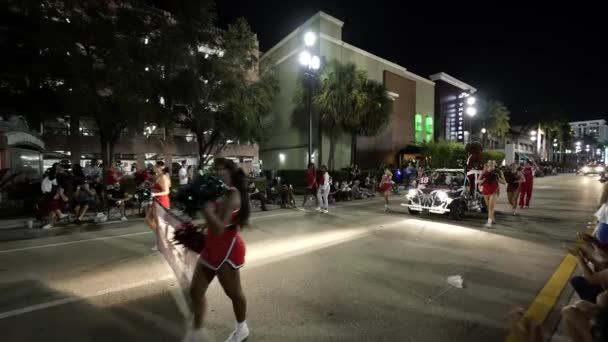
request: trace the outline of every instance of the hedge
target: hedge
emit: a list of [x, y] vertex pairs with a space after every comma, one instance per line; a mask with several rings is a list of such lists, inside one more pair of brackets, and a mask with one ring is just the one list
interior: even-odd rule
[[[454, 142], [441, 140], [436, 142], [428, 143], [423, 146], [422, 151], [427, 157], [427, 166], [431, 168], [464, 168], [468, 155], [464, 145]], [[483, 161], [494, 160], [500, 165], [506, 156], [503, 152], [490, 150], [486, 150], [482, 152]]]

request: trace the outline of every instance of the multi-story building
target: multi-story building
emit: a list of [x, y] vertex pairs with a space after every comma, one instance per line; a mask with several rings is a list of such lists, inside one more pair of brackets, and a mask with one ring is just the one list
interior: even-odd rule
[[605, 119], [596, 119], [598, 120], [577, 121], [569, 123], [571, 128], [572, 135], [576, 138], [581, 138], [584, 136], [590, 136], [594, 138], [599, 142], [608, 141], [608, 125]]
[[[299, 62], [299, 55], [305, 48], [304, 36], [308, 32], [314, 33], [317, 38], [313, 45], [309, 48], [312, 53], [320, 57], [321, 71], [324, 65], [333, 59], [345, 63], [353, 63], [360, 69], [366, 71], [368, 77], [384, 84], [389, 96], [394, 100], [389, 126], [376, 137], [357, 137], [356, 160], [361, 167], [377, 167], [380, 163], [399, 164], [400, 154], [410, 145], [414, 145], [433, 140], [434, 132], [434, 82], [408, 71], [404, 67], [356, 47], [342, 40], [343, 22], [323, 12], [318, 12], [261, 56], [261, 61], [269, 60], [275, 64], [281, 90], [275, 102], [271, 115], [272, 119], [269, 137], [260, 145], [260, 156], [265, 166], [274, 169], [297, 169], [305, 168], [308, 161], [309, 127], [309, 113], [295, 113], [294, 93], [298, 78], [305, 71]], [[313, 113], [313, 126], [311, 159], [318, 164], [327, 164], [330, 147], [328, 132], [322, 127], [318, 115]], [[335, 168], [347, 167], [351, 161], [351, 136], [337, 131], [335, 154]]]
[[476, 93], [477, 89], [445, 73], [441, 72], [430, 76], [430, 79], [435, 82], [435, 114], [434, 118], [435, 122], [435, 138], [464, 143], [471, 141], [472, 124], [476, 113], [476, 98], [472, 95]]
[[[115, 146], [115, 159], [130, 168], [134, 162], [140, 168], [159, 159], [178, 161], [186, 160], [189, 165], [198, 165], [198, 146], [196, 138], [189, 130], [179, 127], [168, 130], [153, 123], [147, 123], [141, 127], [140, 131], [135, 132], [126, 130], [122, 133]], [[93, 159], [100, 159], [101, 149], [98, 129], [93, 120], [85, 117], [76, 120], [69, 117], [59, 117], [43, 121], [41, 136], [46, 145], [45, 167], [61, 160], [68, 160], [72, 163], [84, 165]], [[239, 162], [244, 169], [248, 171], [259, 168], [258, 151], [258, 145], [247, 143], [229, 142], [224, 149], [214, 156], [227, 157]]]

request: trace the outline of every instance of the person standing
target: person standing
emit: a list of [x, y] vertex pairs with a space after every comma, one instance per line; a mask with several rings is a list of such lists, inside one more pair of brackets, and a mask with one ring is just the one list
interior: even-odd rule
[[507, 184], [507, 195], [509, 203], [511, 206], [513, 211], [513, 215], [517, 215], [517, 211], [518, 201], [520, 190], [521, 184], [526, 181], [521, 171], [521, 170], [516, 163], [511, 164], [509, 169], [505, 176]]
[[247, 190], [245, 183], [245, 173], [232, 160], [221, 158], [214, 161], [214, 173], [220, 177], [230, 189], [221, 201], [206, 204], [203, 210], [208, 232], [205, 244], [196, 266], [191, 283], [190, 294], [193, 305], [194, 316], [192, 325], [187, 332], [182, 342], [198, 342], [203, 340], [204, 335], [202, 330], [207, 303], [206, 298], [206, 292], [210, 283], [217, 276], [224, 291], [231, 301], [236, 319], [236, 327], [226, 341], [231, 342], [241, 342], [249, 338], [249, 329], [246, 322], [247, 302], [240, 280], [240, 269], [245, 263], [246, 246], [238, 231], [249, 222], [250, 208]]
[[317, 182], [318, 186], [317, 197], [318, 204], [317, 211], [322, 212], [326, 214], [328, 213], [328, 202], [330, 190], [330, 176], [325, 165], [322, 165], [319, 170], [317, 174]]
[[[169, 169], [163, 161], [157, 161], [154, 170], [156, 175], [156, 179], [152, 186], [152, 191], [151, 196], [153, 200], [155, 197], [159, 204], [166, 209], [170, 209], [170, 195], [171, 181], [169, 175]], [[153, 229], [155, 229], [157, 223], [156, 219], [158, 215], [155, 212], [152, 200], [152, 204], [145, 210], [145, 222]], [[158, 247], [156, 245], [151, 249], [154, 251], [158, 251]]]
[[387, 212], [389, 211], [389, 196], [392, 189], [392, 185], [393, 183], [392, 178], [392, 174], [388, 168], [384, 170], [384, 173], [381, 180], [379, 188], [380, 192], [382, 193], [385, 200], [384, 211]]
[[317, 179], [317, 171], [314, 163], [309, 163], [308, 168], [306, 172], [306, 184], [307, 192], [304, 196], [304, 201], [303, 199], [302, 207], [304, 207], [309, 197], [313, 198], [317, 203], [317, 207], [319, 207], [319, 203], [316, 194], [318, 186]]
[[485, 169], [479, 180], [482, 186], [482, 193], [487, 206], [488, 216], [488, 220], [485, 226], [487, 228], [491, 228], [493, 223], [496, 223], [495, 218], [495, 209], [499, 191], [499, 183], [506, 184], [504, 178], [500, 172], [496, 168], [495, 161], [491, 160], [486, 163]]
[[193, 182], [194, 178], [194, 167], [191, 165], [190, 164], [187, 168], [186, 173], [187, 183], [189, 184]]
[[186, 186], [188, 183], [188, 173], [187, 169], [186, 160], [184, 160], [181, 162], [181, 166], [178, 172], [178, 176], [179, 180], [180, 188]]
[[524, 209], [525, 208], [529, 208], [533, 189], [534, 175], [534, 171], [531, 160], [527, 160], [525, 164], [522, 171], [525, 181], [521, 185], [519, 204], [520, 208]]

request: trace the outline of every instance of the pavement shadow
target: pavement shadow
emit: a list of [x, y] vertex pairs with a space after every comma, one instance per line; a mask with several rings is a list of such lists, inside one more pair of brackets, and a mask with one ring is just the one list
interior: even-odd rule
[[179, 340], [184, 331], [184, 321], [175, 307], [172, 297], [165, 292], [130, 300], [131, 296], [135, 297], [138, 288], [113, 295], [105, 295], [89, 298], [79, 298], [71, 294], [49, 288], [42, 282], [35, 280], [24, 280], [0, 283], [0, 290], [3, 294], [0, 303], [0, 331], [2, 331], [2, 341], [11, 342], [33, 341], [62, 342], [77, 342], [88, 341], [93, 342], [120, 341], [155, 341], [162, 342]]

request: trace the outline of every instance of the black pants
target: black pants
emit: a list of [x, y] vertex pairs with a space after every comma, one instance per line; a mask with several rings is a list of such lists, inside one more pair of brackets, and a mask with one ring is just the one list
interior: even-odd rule
[[587, 281], [584, 277], [580, 276], [576, 276], [570, 279], [571, 286], [572, 286], [581, 299], [593, 303], [595, 303], [598, 295], [604, 291], [601, 286], [592, 284]]
[[266, 205], [266, 198], [263, 193], [259, 192], [252, 194], [250, 196], [251, 201], [252, 200], [256, 200], [260, 201], [260, 205], [262, 210], [265, 211], [267, 210]]

